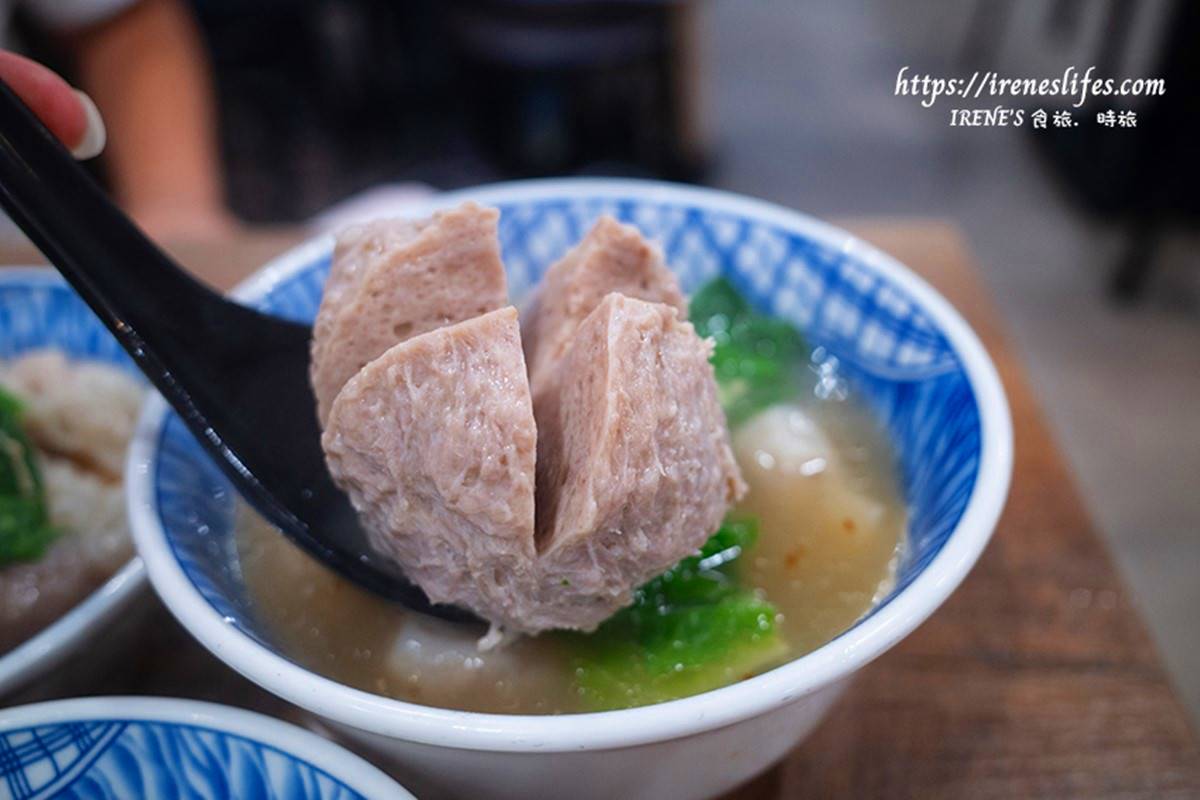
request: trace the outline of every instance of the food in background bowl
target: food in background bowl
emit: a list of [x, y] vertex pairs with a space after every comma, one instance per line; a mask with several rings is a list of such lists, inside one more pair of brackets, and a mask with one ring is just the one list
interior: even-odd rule
[[[0, 695], [22, 686], [89, 644], [77, 666], [92, 673], [107, 668], [127, 633], [136, 633], [137, 619], [126, 612], [146, 584], [142, 560], [131, 556], [125, 534], [108, 536], [127, 509], [117, 498], [124, 475], [123, 440], [128, 436], [130, 415], [137, 409], [126, 399], [109, 419], [111, 409], [95, 403], [81, 409], [93, 390], [91, 380], [83, 380], [82, 396], [47, 396], [34, 379], [54, 374], [57, 365], [72, 373], [64, 379], [74, 383], [82, 364], [84, 378], [110, 369], [120, 371], [128, 382], [141, 386], [142, 377], [127, 354], [86, 304], [55, 271], [46, 268], [0, 268], [0, 363], [10, 366], [35, 353], [29, 374], [10, 376], [42, 396], [40, 402], [18, 401], [26, 411], [36, 410], [29, 451], [36, 451], [35, 439], [42, 439], [57, 462], [77, 437], [88, 443], [88, 455], [81, 454], [64, 469], [51, 468], [42, 474], [43, 484], [67, 483], [66, 491], [52, 491], [43, 510], [59, 519], [48, 526], [60, 534], [51, 540], [40, 525], [12, 526], [12, 514], [30, 516], [29, 504], [0, 501], [0, 510], [7, 511], [7, 538], [17, 534], [27, 552], [30, 545], [45, 547], [44, 559], [0, 566]], [[79, 578], [79, 583], [47, 572], [56, 559]], [[99, 377], [100, 395], [107, 398], [111, 376]], [[4, 390], [17, 397], [20, 386]], [[75, 527], [81, 535], [62, 533]], [[51, 689], [46, 681], [38, 689]]]
[[125, 452], [144, 394], [144, 386], [124, 370], [107, 363], [73, 358], [54, 348], [28, 352], [0, 364], [0, 655], [46, 627], [102, 584], [133, 555], [125, 514], [122, 471]]

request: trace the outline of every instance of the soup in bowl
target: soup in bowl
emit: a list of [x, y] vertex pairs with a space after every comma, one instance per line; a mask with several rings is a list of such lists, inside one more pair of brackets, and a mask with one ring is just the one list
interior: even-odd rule
[[[178, 419], [157, 398], [147, 406], [130, 456], [129, 497], [136, 542], [159, 594], [184, 625], [229, 665], [391, 761], [415, 787], [464, 796], [554, 796], [564, 784], [580, 796], [708, 797], [736, 784], [775, 761], [813, 728], [853, 673], [925, 619], [961, 580], [987, 541], [1005, 498], [1011, 462], [1011, 431], [1005, 400], [993, 367], [973, 333], [943, 299], [899, 264], [843, 232], [783, 209], [717, 192], [635, 181], [532, 181], [455, 193], [412, 215], [470, 200], [500, 209], [499, 238], [509, 286], [515, 301], [604, 213], [633, 225], [658, 244], [691, 301], [691, 322], [716, 342], [714, 365], [736, 457], [750, 491], [702, 551], [638, 591], [634, 603], [590, 634], [549, 632], [485, 651], [476, 646], [480, 631], [413, 615], [365, 594], [313, 563], [245, 508]], [[302, 321], [314, 318], [329, 269], [333, 241], [321, 238], [284, 255], [238, 289], [237, 297], [266, 311]]]

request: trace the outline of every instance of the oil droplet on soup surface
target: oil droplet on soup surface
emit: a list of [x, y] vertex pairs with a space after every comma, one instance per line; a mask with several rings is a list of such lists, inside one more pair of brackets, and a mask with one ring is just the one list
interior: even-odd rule
[[[780, 664], [819, 647], [854, 624], [891, 587], [906, 523], [886, 442], [865, 414], [847, 402], [813, 400], [802, 406], [788, 404], [769, 408], [734, 431], [734, 449], [750, 490], [740, 509], [760, 518], [759, 541], [740, 561], [740, 582], [757, 590], [780, 610], [779, 626], [789, 649]], [[329, 571], [296, 548], [247, 507], [239, 507], [238, 546], [241, 567], [256, 613], [282, 652], [304, 667], [366, 691], [432, 706], [496, 713], [559, 713], [585, 710], [563, 641], [552, 636], [524, 638], [502, 648], [480, 653], [475, 643], [484, 631], [416, 615], [362, 590]], [[729, 673], [729, 683], [751, 676]]]

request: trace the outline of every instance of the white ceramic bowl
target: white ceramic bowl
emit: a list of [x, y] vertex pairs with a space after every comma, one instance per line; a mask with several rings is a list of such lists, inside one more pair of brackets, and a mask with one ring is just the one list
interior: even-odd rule
[[389, 798], [412, 800], [412, 795], [365, 760], [318, 736], [276, 719], [227, 706], [178, 699], [139, 697], [99, 697], [39, 703], [0, 711], [0, 800], [55, 797], [172, 800], [183, 797], [210, 800], [230, 798], [287, 798], [297, 800], [347, 800]]
[[[274, 648], [270, 630], [260, 626], [246, 601], [228, 544], [232, 517], [226, 484], [161, 400], [148, 403], [128, 463], [129, 504], [137, 543], [153, 584], [176, 617], [219, 658], [265, 688], [303, 707], [395, 766], [414, 789], [457, 797], [700, 798], [716, 795], [766, 768], [810, 733], [858, 669], [880, 655], [929, 616], [960, 583], [986, 544], [1005, 500], [1011, 468], [1011, 421], [995, 369], [974, 334], [945, 300], [901, 264], [840, 230], [779, 207], [719, 192], [648, 182], [596, 180], [549, 180], [485, 187], [439, 197], [430, 208], [469, 199], [501, 207], [500, 236], [512, 289], [519, 294], [604, 211], [634, 223], [659, 241], [688, 291], [720, 271], [755, 304], [801, 327], [810, 341], [836, 354], [853, 385], [884, 425], [896, 448], [910, 511], [909, 549], [894, 592], [852, 628], [810, 654], [755, 678], [690, 698], [631, 710], [560, 716], [479, 714], [420, 706], [349, 688], [300, 667]], [[328, 265], [331, 241], [320, 238], [274, 261], [238, 289], [237, 296], [266, 310], [299, 319], [313, 316]]]
[[[136, 372], [123, 350], [86, 305], [54, 270], [46, 268], [6, 268], [0, 269], [0, 357], [8, 359], [32, 349], [55, 346], [73, 356], [115, 363]], [[32, 637], [0, 657], [0, 698], [44, 674], [94, 639], [146, 588], [145, 571], [140, 559], [133, 558], [107, 581], [64, 615]]]

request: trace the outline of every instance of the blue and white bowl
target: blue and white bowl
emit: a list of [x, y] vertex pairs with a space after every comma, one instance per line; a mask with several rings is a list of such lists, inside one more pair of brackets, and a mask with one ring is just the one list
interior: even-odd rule
[[378, 798], [413, 799], [411, 795], [374, 766], [325, 739], [281, 721], [227, 706], [176, 699], [137, 697], [98, 697], [42, 703], [0, 711], [0, 800], [176, 800], [183, 797], [198, 800], [272, 800], [374, 800]]
[[[470, 199], [501, 208], [500, 240], [514, 295], [527, 288], [604, 212], [633, 223], [659, 242], [688, 291], [723, 273], [759, 308], [795, 323], [810, 340], [838, 357], [848, 378], [885, 428], [898, 455], [910, 518], [906, 556], [895, 590], [856, 626], [814, 652], [760, 676], [709, 693], [649, 707], [584, 715], [542, 716], [480, 714], [434, 708], [379, 697], [323, 678], [290, 661], [252, 610], [234, 558], [232, 492], [175, 415], [160, 400], [148, 403], [130, 455], [128, 488], [136, 541], [157, 591], [180, 621], [221, 659], [254, 681], [384, 753], [408, 773], [456, 795], [521, 798], [555, 796], [567, 785], [573, 797], [694, 798], [716, 795], [768, 766], [809, 733], [856, 671], [896, 643], [937, 608], [966, 575], [989, 539], [1007, 493], [1012, 457], [1011, 420], [996, 371], [973, 332], [942, 297], [902, 265], [847, 233], [780, 207], [720, 192], [648, 182], [600, 180], [546, 180], [494, 186], [444, 195], [414, 215]], [[239, 288], [237, 297], [267, 311], [303, 321], [314, 317], [330, 261], [332, 241], [323, 237], [278, 258]]]
[[[32, 350], [53, 346], [75, 357], [113, 363], [140, 377], [140, 373], [117, 342], [83, 301], [54, 270], [46, 268], [2, 268], [0, 272], [0, 359], [10, 359]], [[145, 587], [145, 573], [141, 560], [134, 557], [104, 584], [54, 623], [0, 658], [0, 697], [37, 677], [77, 650], [116, 617]]]

